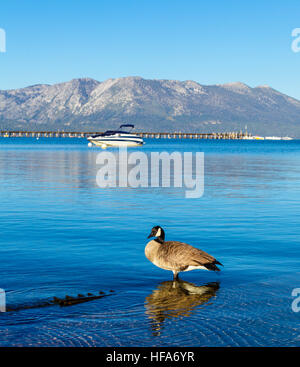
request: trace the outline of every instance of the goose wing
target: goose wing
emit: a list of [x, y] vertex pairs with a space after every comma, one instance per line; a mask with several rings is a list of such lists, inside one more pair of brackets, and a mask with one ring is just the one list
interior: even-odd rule
[[221, 263], [217, 261], [214, 257], [205, 252], [190, 245], [182, 242], [172, 241], [167, 241], [160, 247], [164, 252], [164, 256], [172, 263], [176, 265], [184, 270], [186, 268], [190, 266], [204, 266], [209, 270], [213, 270], [217, 271], [221, 270], [215, 264], [222, 265]]

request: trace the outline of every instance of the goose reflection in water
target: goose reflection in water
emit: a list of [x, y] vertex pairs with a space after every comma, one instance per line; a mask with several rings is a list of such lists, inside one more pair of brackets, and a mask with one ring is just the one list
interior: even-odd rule
[[220, 286], [220, 282], [212, 282], [198, 286], [185, 281], [179, 280], [177, 281], [166, 281], [160, 284], [150, 295], [146, 297], [145, 302], [146, 313], [150, 319], [154, 337], [155, 336], [159, 336], [165, 319], [189, 317], [196, 308], [208, 302], [211, 298], [216, 296], [216, 293]]

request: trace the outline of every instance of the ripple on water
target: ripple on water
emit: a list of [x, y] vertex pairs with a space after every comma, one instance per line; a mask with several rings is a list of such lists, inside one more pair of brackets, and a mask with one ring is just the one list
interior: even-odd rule
[[2, 328], [3, 340], [7, 341], [1, 345], [26, 346], [108, 346], [112, 347], [125, 346], [283, 346], [299, 346], [300, 327], [298, 325], [297, 315], [291, 311], [290, 289], [286, 289], [286, 284], [290, 282], [291, 288], [296, 281], [282, 278], [230, 287], [215, 282], [197, 285], [183, 281], [176, 283], [171, 281], [163, 282], [153, 289], [136, 294], [132, 292], [124, 292], [107, 298], [69, 307], [54, 307], [47, 313], [46, 308], [39, 310], [23, 310], [11, 326]]

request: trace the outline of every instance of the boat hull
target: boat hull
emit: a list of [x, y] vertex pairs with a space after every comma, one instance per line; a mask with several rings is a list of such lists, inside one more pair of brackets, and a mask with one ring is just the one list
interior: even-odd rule
[[97, 146], [101, 147], [105, 146], [106, 147], [128, 147], [141, 146], [145, 143], [141, 142], [127, 141], [110, 141], [94, 140], [90, 140], [91, 143]]
[[88, 138], [89, 142], [97, 146], [105, 148], [108, 147], [129, 147], [142, 146], [144, 143], [143, 139], [139, 136], [126, 134], [125, 136], [110, 136], [112, 137], [98, 136], [92, 137], [92, 136]]

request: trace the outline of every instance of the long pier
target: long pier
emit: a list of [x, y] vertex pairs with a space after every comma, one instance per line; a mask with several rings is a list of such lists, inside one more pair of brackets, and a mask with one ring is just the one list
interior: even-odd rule
[[[171, 133], [163, 132], [136, 132], [135, 134], [143, 138], [170, 139], [242, 139], [248, 134], [241, 132], [234, 132], [212, 133], [195, 133], [175, 132]], [[101, 132], [71, 132], [57, 131], [53, 132], [49, 131], [42, 131], [38, 132], [32, 131], [0, 131], [0, 137], [25, 137], [46, 138], [50, 138], [54, 137], [59, 138], [86, 138], [92, 135], [101, 134]]]

